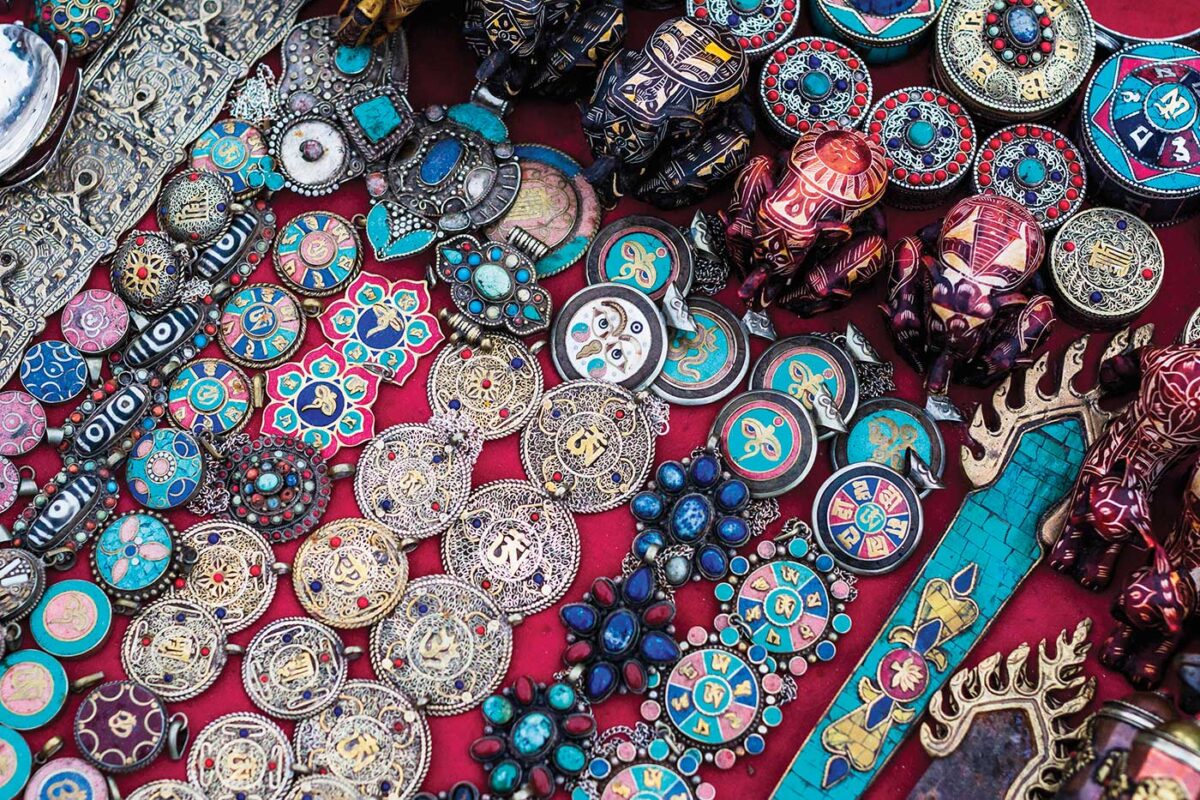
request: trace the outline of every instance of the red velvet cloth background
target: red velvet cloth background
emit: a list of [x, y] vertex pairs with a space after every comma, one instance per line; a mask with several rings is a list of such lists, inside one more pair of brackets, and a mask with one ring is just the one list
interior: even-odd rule
[[[765, 754], [740, 760], [730, 772], [706, 771], [720, 798], [767, 798], [807, 736], [954, 515], [968, 487], [956, 458], [964, 437], [962, 427], [942, 425], [950, 456], [944, 489], [926, 500], [925, 534], [916, 556], [890, 575], [860, 579], [858, 600], [852, 605], [853, 630], [840, 641], [836, 660], [814, 667], [801, 681], [800, 698], [785, 708], [785, 723], [770, 736]], [[1097, 648], [1109, 629], [1108, 607], [1114, 590], [1094, 595], [1041, 565], [996, 619], [979, 621], [993, 626], [975, 649], [970, 664], [996, 651], [1008, 651], [1022, 642], [1055, 637], [1087, 615], [1095, 621], [1091, 639]], [[411, 51], [411, 100], [414, 107], [462, 102], [471, 90], [476, 62], [459, 35], [460, 3], [455, 0], [432, 0], [406, 23]], [[1173, 340], [1200, 299], [1200, 226], [1193, 220], [1159, 232], [1168, 260], [1162, 293], [1140, 321], [1156, 323], [1158, 343]], [[577, 599], [596, 576], [617, 574], [634, 532], [631, 515], [624, 507], [602, 514], [578, 517], [583, 550], [580, 571], [564, 602]], [[1140, 37], [1166, 36], [1200, 26], [1200, 3], [1165, 0], [1091, 0], [1097, 19]], [[514, 142], [539, 142], [559, 147], [585, 164], [591, 162], [574, 107], [529, 98], [517, 103], [508, 120]], [[463, 779], [482, 780], [483, 774], [467, 755], [467, 745], [482, 729], [478, 710], [452, 717], [429, 719], [433, 735], [432, 766], [424, 787], [437, 791]], [[516, 631], [512, 664], [505, 683], [524, 673], [546, 681], [559, 666], [564, 632], [553, 609], [528, 618]], [[780, 311], [773, 314], [780, 334], [843, 329], [850, 319], [863, 329], [886, 359], [896, 355], [876, 308], [884, 290], [880, 281], [842, 310], [805, 321]], [[193, 735], [212, 719], [235, 710], [254, 711], [241, 686], [239, 659], [234, 657], [218, 682], [201, 697], [170, 708], [188, 715]], [[402, 387], [383, 384], [375, 410], [380, 428], [401, 422], [424, 421], [430, 414], [424, 386], [432, 355]], [[704, 441], [720, 403], [697, 408], [672, 407], [670, 433], [658, 441], [657, 459], [680, 458]], [[915, 736], [911, 735], [865, 796], [871, 800], [905, 797], [929, 763]], [[368, 210], [367, 195], [357, 180], [330, 197], [307, 199], [283, 191], [273, 201], [282, 222], [313, 208], [332, 210], [348, 217]], [[523, 478], [516, 435], [487, 444], [474, 472], [475, 485], [503, 478]], [[899, 88], [930, 83], [928, 52], [923, 51], [894, 65], [872, 69], [876, 97]], [[678, 636], [694, 625], [710, 626], [714, 608], [711, 583], [696, 583], [679, 592]], [[127, 621], [120, 619], [101, 652], [66, 666], [72, 679], [102, 669], [109, 680], [123, 677], [118, 648]], [[831, 470], [825, 445], [805, 484], [780, 500], [784, 517], [809, 517], [813, 493]], [[231, 638], [243, 646], [266, 620], [303, 613], [286, 578], [281, 583], [266, 619]], [[163, 757], [145, 771], [118, 779], [124, 794], [155, 778], [185, 779], [184, 764]], [[638, 721], [637, 699], [617, 696], [596, 710], [601, 728]], [[891, 241], [939, 217], [946, 208], [908, 213], [887, 207]], [[34, 749], [53, 733], [68, 739], [64, 754], [74, 754], [70, 724], [80, 698], [72, 695], [62, 715], [48, 728], [27, 734]], [[636, 48], [668, 13], [630, 9], [627, 45]], [[422, 277], [428, 256], [380, 265], [367, 253], [364, 269], [387, 276]], [[409, 556], [412, 576], [442, 572], [437, 541], [427, 540]], [[1097, 701], [1123, 695], [1129, 687], [1092, 658], [1085, 669], [1098, 678]], [[579, 266], [546, 281], [557, 308], [585, 282]], [[359, 515], [349, 481], [338, 483], [326, 520]], [[920, 380], [906, 365], [897, 364], [898, 395], [920, 403], [923, 399]], [[1176, 476], [1165, 484], [1158, 505], [1164, 526], [1172, 522], [1182, 481]], [[50, 479], [59, 462], [46, 446], [20, 461], [36, 466], [40, 480]], [[630, 199], [605, 216], [608, 221], [630, 213], [661, 213]], [[1058, 354], [1079, 332], [1060, 323], [1049, 345]], [[306, 16], [336, 12], [337, 0], [317, 0], [302, 13]], [[988, 394], [957, 389], [953, 397], [967, 410]], [[367, 657], [351, 665], [351, 677], [373, 678]], [[346, 644], [366, 646], [366, 629], [344, 633]], [[549, 384], [560, 382], [544, 350], [541, 362]], [[680, 225], [691, 219], [692, 209], [661, 215]], [[319, 326], [309, 325], [306, 347], [321, 343]], [[755, 152], [773, 153], [777, 148], [759, 134]], [[198, 520], [182, 511], [171, 515], [181, 528]], [[290, 562], [296, 544], [276, 548], [278, 559]], [[253, 279], [275, 281], [271, 267], [264, 263]], [[107, 271], [99, 269], [89, 285], [108, 287]], [[49, 408], [51, 422], [61, 422], [69, 407]], [[436, 304], [449, 305], [447, 290], [439, 286], [434, 295]], [[706, 209], [719, 208], [726, 195], [721, 193], [704, 203]], [[68, 576], [87, 578], [87, 565], [77, 565]], [[137, 508], [126, 492], [121, 499], [122, 512]], [[735, 292], [728, 288], [720, 298], [736, 308]], [[1133, 551], [1122, 564], [1127, 569], [1144, 556]], [[354, 462], [357, 452], [341, 452], [334, 460]], [[54, 318], [45, 335], [57, 339], [59, 326]], [[1071, 133], [1074, 111], [1058, 126]], [[755, 357], [766, 343], [753, 340]], [[214, 345], [205, 355], [221, 355]], [[810, 32], [806, 17], [799, 30]]]

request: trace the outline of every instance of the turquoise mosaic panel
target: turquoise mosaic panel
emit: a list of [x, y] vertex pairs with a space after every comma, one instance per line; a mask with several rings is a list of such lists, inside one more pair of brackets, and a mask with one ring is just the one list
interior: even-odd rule
[[[1010, 462], [992, 485], [970, 493], [940, 542], [861, 661], [804, 744], [772, 795], [775, 800], [853, 800], [860, 797], [913, 727], [918, 726], [930, 697], [959, 667], [989, 625], [1042, 556], [1037, 540], [1038, 521], [1070, 488], [1082, 464], [1087, 444], [1082, 423], [1074, 417], [1047, 424], [1023, 435]], [[822, 779], [831, 754], [824, 749], [820, 737], [830, 724], [861, 705], [857, 689], [860, 680], [874, 678], [880, 659], [899, 646], [888, 643], [887, 635], [894, 627], [912, 625], [922, 590], [932, 578], [949, 580], [970, 562], [977, 564], [979, 572], [971, 598], [979, 607], [979, 618], [970, 629], [947, 641], [942, 647], [949, 664], [942, 672], [931, 665], [927, 690], [906, 706], [918, 712], [909, 724], [893, 724], [871, 771], [853, 771], [832, 787], [822, 788]]]

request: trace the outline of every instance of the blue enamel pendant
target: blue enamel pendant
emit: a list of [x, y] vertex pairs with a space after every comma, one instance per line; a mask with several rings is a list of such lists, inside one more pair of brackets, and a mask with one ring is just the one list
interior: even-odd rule
[[546, 329], [550, 322], [551, 296], [538, 285], [535, 268], [528, 257], [510, 245], [491, 241], [481, 242], [470, 234], [452, 238], [437, 247], [435, 274], [450, 285], [451, 296], [459, 310], [476, 323], [490, 328], [501, 327], [516, 335], [521, 336]]
[[59, 658], [76, 658], [90, 654], [103, 645], [110, 633], [113, 616], [112, 604], [107, 595], [91, 581], [72, 579], [57, 582], [51, 585], [30, 617], [29, 627], [35, 641], [42, 650]]
[[218, 344], [230, 359], [243, 366], [262, 369], [277, 365], [288, 359], [300, 346], [307, 328], [307, 317], [301, 302], [284, 288], [267, 284], [251, 284], [241, 288], [226, 301], [221, 314]]
[[588, 253], [586, 267], [588, 284], [615, 283], [637, 290], [657, 302], [662, 301], [672, 287], [681, 297], [686, 297], [691, 288], [694, 277], [694, 261], [692, 248], [678, 228], [658, 218], [634, 215], [617, 220], [600, 231]]
[[66, 402], [80, 394], [87, 385], [87, 366], [81, 353], [75, 347], [62, 341], [43, 341], [35, 344], [25, 353], [20, 366], [20, 381], [29, 393], [42, 402], [51, 404]]
[[[858, 405], [860, 390], [854, 361], [841, 346], [825, 338], [810, 334], [803, 334], [780, 340], [767, 349], [755, 364], [749, 382], [750, 390], [766, 389], [788, 394], [811, 412], [821, 403], [823, 395], [828, 395], [838, 416], [843, 420], [853, 415]], [[827, 428], [822, 434], [822, 438], [832, 435], [834, 431]]]
[[203, 481], [204, 459], [196, 438], [186, 431], [168, 428], [163, 428], [145, 433], [133, 446], [126, 467], [127, 484], [134, 499], [147, 508], [162, 510], [181, 506], [191, 498]]
[[309, 212], [294, 218], [284, 226], [275, 242], [274, 267], [277, 275], [291, 289], [305, 296], [322, 297], [336, 293], [358, 274], [361, 264], [361, 246], [359, 237], [351, 222], [331, 212]]

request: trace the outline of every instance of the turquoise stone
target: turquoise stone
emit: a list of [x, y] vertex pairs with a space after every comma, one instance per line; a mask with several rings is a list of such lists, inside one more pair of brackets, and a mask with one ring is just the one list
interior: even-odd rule
[[279, 476], [273, 472], [262, 472], [255, 481], [255, 488], [262, 493], [272, 493], [279, 487], [280, 481]]
[[1016, 176], [1018, 181], [1024, 185], [1032, 187], [1039, 186], [1046, 180], [1047, 174], [1046, 166], [1040, 159], [1030, 157], [1020, 159], [1016, 167]]
[[820, 99], [826, 97], [832, 89], [832, 84], [828, 75], [823, 72], [815, 71], [807, 73], [802, 79], [801, 84], [802, 93], [807, 97], [813, 99]]
[[344, 74], [356, 75], [362, 72], [369, 66], [372, 56], [372, 48], [368, 46], [343, 46], [338, 47], [335, 53], [335, 67]]
[[564, 744], [555, 750], [554, 759], [557, 766], [564, 772], [571, 774], [577, 774], [582, 771], [586, 763], [586, 756], [582, 749], [572, 744]]
[[420, 179], [424, 184], [432, 186], [439, 184], [448, 177], [459, 164], [464, 154], [464, 147], [457, 139], [447, 138], [438, 141], [430, 148], [420, 166], [419, 175]]
[[512, 292], [512, 279], [506, 270], [495, 264], [488, 263], [478, 267], [473, 274], [472, 282], [478, 292], [486, 299], [496, 301], [506, 298]]
[[501, 695], [493, 695], [484, 700], [482, 707], [483, 713], [488, 721], [494, 724], [501, 725], [506, 724], [513, 716], [513, 707], [510, 701]]
[[536, 755], [544, 750], [554, 738], [555, 731], [553, 722], [546, 714], [539, 712], [532, 712], [521, 718], [514, 726], [511, 733], [511, 742], [516, 751], [524, 756]]
[[576, 699], [575, 691], [567, 684], [559, 682], [551, 685], [547, 691], [547, 699], [551, 707], [559, 711], [565, 711], [574, 706]]
[[506, 760], [497, 765], [492, 771], [488, 780], [489, 787], [495, 792], [507, 795], [515, 790], [520, 777], [520, 767], [514, 762]]
[[398, 111], [387, 96], [379, 96], [355, 106], [352, 112], [355, 119], [365, 135], [373, 142], [378, 143], [399, 128], [403, 121]]
[[917, 120], [908, 126], [905, 134], [906, 138], [911, 145], [918, 149], [925, 149], [932, 145], [936, 136], [936, 131], [933, 125], [924, 120]]
[[465, 103], [450, 107], [447, 113], [448, 117], [455, 122], [478, 133], [491, 142], [498, 143], [508, 140], [508, 129], [500, 118], [480, 105], [472, 103]]

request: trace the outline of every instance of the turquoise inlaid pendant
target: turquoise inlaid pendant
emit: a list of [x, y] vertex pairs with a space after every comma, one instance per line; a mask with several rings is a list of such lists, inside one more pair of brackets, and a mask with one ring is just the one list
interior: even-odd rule
[[251, 284], [241, 288], [228, 298], [222, 311], [218, 344], [230, 359], [243, 366], [262, 369], [282, 363], [300, 347], [307, 327], [306, 315], [300, 301], [284, 288], [267, 284]]
[[797, 0], [688, 0], [686, 6], [688, 15], [700, 20], [711, 21], [727, 27], [733, 32], [746, 55], [753, 59], [760, 58], [775, 45], [790, 38], [798, 22]]
[[111, 630], [113, 611], [110, 598], [91, 581], [73, 579], [58, 582], [51, 585], [30, 617], [29, 626], [35, 642], [43, 651], [60, 658], [74, 658], [88, 655], [103, 645]]
[[444, 339], [435, 315], [430, 312], [431, 301], [427, 284], [423, 281], [403, 280], [393, 282], [374, 275], [362, 274], [347, 288], [346, 297], [330, 304], [319, 319], [324, 336], [343, 353], [351, 365], [374, 365], [384, 368], [384, 379], [401, 386], [415, 370], [420, 357], [431, 353]]
[[920, 539], [923, 528], [923, 515], [919, 497], [912, 485], [898, 473], [877, 463], [850, 464], [837, 471], [819, 489], [813, 505], [813, 526], [817, 539], [842, 567], [859, 574], [880, 574], [892, 571], [911, 556]]
[[282, 189], [284, 184], [283, 177], [275, 169], [265, 138], [259, 129], [244, 120], [226, 119], [216, 122], [198, 137], [191, 150], [190, 161], [192, 168], [223, 175], [229, 182], [235, 197], [245, 199], [265, 189], [272, 192]]
[[816, 33], [853, 45], [871, 64], [886, 64], [907, 56], [918, 41], [928, 35], [941, 10], [944, 0], [810, 0], [809, 6], [813, 29]]
[[999, 130], [983, 143], [973, 174], [976, 193], [1001, 195], [1021, 203], [1034, 217], [1043, 230], [1049, 231], [1058, 227], [1081, 207], [1086, 191], [1086, 172], [1076, 146], [1061, 133], [1043, 126], [1019, 124]]
[[550, 325], [551, 301], [550, 294], [538, 285], [536, 271], [529, 258], [511, 245], [493, 241], [483, 242], [471, 235], [461, 235], [450, 239], [438, 246], [434, 274], [449, 284], [452, 299], [461, 312], [476, 323], [489, 328], [502, 327], [515, 335], [521, 336], [546, 329]]
[[834, 466], [839, 469], [851, 464], [870, 462], [883, 465], [903, 475], [909, 474], [913, 467], [937, 480], [943, 475], [946, 461], [944, 441], [935, 423], [923, 409], [906, 401], [892, 397], [880, 397], [863, 402], [854, 417], [847, 422], [847, 431], [836, 437], [830, 450]]
[[634, 215], [619, 219], [600, 231], [588, 252], [586, 271], [588, 284], [615, 283], [627, 286], [649, 296], [655, 302], [662, 301], [672, 287], [682, 297], [686, 297], [691, 288], [694, 277], [694, 256], [690, 245], [678, 228], [658, 218]]
[[[777, 341], [762, 354], [752, 370], [749, 385], [750, 390], [767, 389], [785, 393], [794, 398], [811, 412], [822, 400], [822, 395], [827, 394], [832, 400], [832, 405], [842, 420], [848, 419], [856, 411], [859, 400], [859, 383], [854, 361], [841, 346], [825, 338], [810, 334], [802, 334]], [[834, 430], [825, 430], [821, 438], [834, 434]]]
[[33, 730], [50, 723], [58, 714], [65, 704], [69, 688], [66, 671], [57, 659], [39, 650], [25, 649], [8, 654], [0, 663], [0, 725], [19, 731]]
[[610, 729], [600, 734], [607, 740], [589, 762], [579, 786], [572, 790], [571, 800], [631, 800], [716, 800], [716, 787], [699, 779], [697, 772], [703, 760], [699, 750], [690, 749], [673, 763], [673, 750], [665, 738], [657, 737], [643, 748], [634, 743], [631, 735], [622, 737]]
[[12, 800], [20, 795], [31, 775], [33, 760], [31, 751], [23, 736], [10, 728], [0, 726], [0, 797], [4, 800]]
[[274, 267], [279, 278], [290, 288], [303, 295], [315, 297], [328, 296], [341, 290], [359, 271], [361, 264], [361, 246], [359, 237], [351, 222], [333, 213], [317, 211], [300, 215], [286, 224], [275, 242]]
[[748, 372], [750, 357], [749, 335], [742, 320], [721, 303], [706, 297], [694, 297], [689, 300], [689, 308], [696, 331], [672, 330], [662, 371], [651, 386], [651, 390], [669, 402], [685, 405], [702, 405], [722, 399], [738, 388]]
[[203, 482], [204, 460], [197, 438], [186, 431], [169, 428], [162, 428], [146, 433], [134, 443], [126, 465], [126, 478], [132, 497], [144, 507], [163, 510], [181, 506], [189, 500]]
[[173, 423], [192, 434], [219, 437], [235, 433], [245, 427], [252, 414], [254, 406], [249, 378], [236, 366], [221, 359], [207, 358], [193, 361], [182, 368], [173, 378], [168, 391], [168, 412]]
[[832, 556], [814, 547], [811, 530], [800, 520], [791, 518], [775, 541], [760, 541], [750, 556], [737, 556], [731, 561], [729, 578], [715, 587], [714, 592], [721, 605], [721, 614], [715, 619], [720, 641], [760, 660], [763, 653], [768, 667], [798, 677], [806, 673], [810, 663], [831, 661], [837, 653], [836, 640], [851, 629], [851, 618], [845, 613], [846, 605], [857, 597], [854, 576], [838, 568]]
[[184, 554], [179, 546], [177, 533], [169, 521], [153, 512], [145, 511], [126, 514], [111, 521], [96, 538], [91, 554], [91, 564], [93, 576], [99, 587], [116, 600], [122, 609], [137, 607], [158, 597], [172, 583], [179, 573]]
[[796, 487], [810, 471], [816, 456], [817, 433], [813, 421], [803, 406], [792, 395], [770, 390], [745, 392], [732, 400], [718, 413], [709, 435], [715, 438], [731, 472], [746, 481], [754, 497], [775, 497]]

